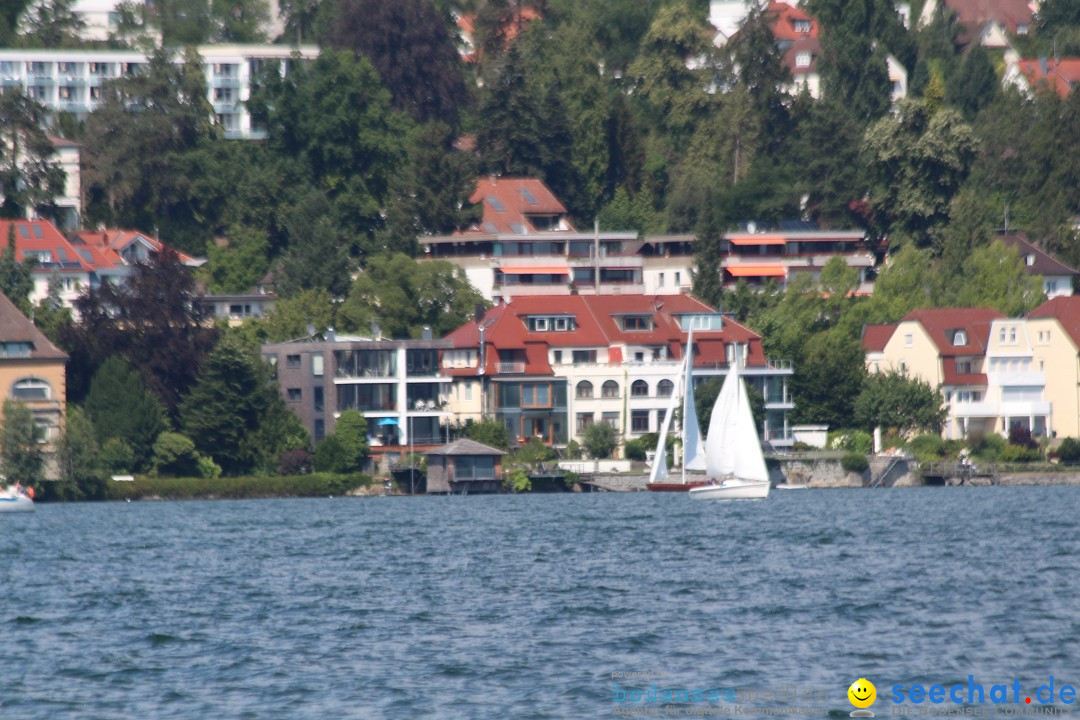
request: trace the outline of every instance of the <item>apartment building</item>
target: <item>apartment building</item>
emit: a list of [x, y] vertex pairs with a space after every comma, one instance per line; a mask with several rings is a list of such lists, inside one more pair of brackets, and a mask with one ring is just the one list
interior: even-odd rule
[[860, 279], [856, 294], [871, 294], [873, 286], [870, 271], [876, 264], [875, 252], [867, 246], [865, 232], [858, 230], [820, 230], [813, 223], [799, 222], [785, 222], [772, 229], [760, 228], [750, 222], [743, 231], [724, 233], [720, 241], [722, 283], [731, 288], [741, 280], [753, 286], [760, 286], [770, 281], [775, 281], [784, 287], [797, 273], [808, 273], [817, 280], [826, 263], [834, 257], [841, 257], [848, 266], [858, 271]]
[[[147, 55], [141, 51], [121, 50], [10, 49], [0, 49], [0, 90], [20, 86], [25, 93], [45, 106], [50, 113], [67, 112], [80, 121], [96, 109], [102, 100], [102, 88], [109, 81], [140, 72], [148, 62]], [[202, 59], [207, 88], [207, 99], [213, 107], [214, 116], [227, 138], [248, 139], [265, 137], [265, 130], [254, 124], [245, 104], [249, 98], [252, 81], [267, 63], [279, 61], [282, 73], [287, 72], [295, 52], [304, 60], [313, 60], [318, 56], [319, 48], [312, 45], [294, 47], [283, 45], [223, 45], [200, 45], [197, 50]], [[176, 54], [176, 62], [182, 62], [182, 54]]]

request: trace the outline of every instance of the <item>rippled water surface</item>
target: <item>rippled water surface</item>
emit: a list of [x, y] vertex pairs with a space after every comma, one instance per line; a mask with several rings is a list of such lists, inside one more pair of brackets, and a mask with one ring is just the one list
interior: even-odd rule
[[990, 682], [1080, 682], [1080, 487], [777, 492], [766, 502], [698, 503], [678, 494], [618, 494], [42, 505], [34, 514], [0, 516], [0, 586], [5, 610], [0, 620], [0, 718], [567, 718], [611, 716], [614, 672], [655, 672], [671, 687], [827, 688], [832, 714], [847, 717], [846, 687], [860, 675], [875, 680], [881, 699], [892, 684], [966, 683], [968, 675]]

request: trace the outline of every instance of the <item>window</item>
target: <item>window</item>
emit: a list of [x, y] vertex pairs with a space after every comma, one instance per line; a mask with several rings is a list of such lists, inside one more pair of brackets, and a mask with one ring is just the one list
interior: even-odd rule
[[523, 384], [521, 387], [521, 407], [525, 408], [548, 407], [552, 407], [551, 388], [550, 384]]
[[591, 413], [578, 413], [576, 417], [576, 424], [577, 432], [580, 433], [584, 431], [587, 426], [593, 424], [594, 420], [594, 415]]
[[556, 364], [562, 364], [562, 350], [554, 350], [552, 354], [553, 356], [553, 362]]
[[594, 394], [593, 386], [591, 382], [582, 380], [576, 387], [576, 398], [593, 398]]
[[956, 360], [956, 370], [958, 374], [972, 374], [972, 364], [970, 360]]
[[602, 422], [617, 430], [619, 423], [619, 412], [603, 412], [601, 422]]
[[225, 87], [225, 88], [219, 87], [213, 89], [213, 98], [215, 102], [230, 103], [234, 100], [234, 89]]
[[1016, 343], [1017, 336], [1016, 327], [1011, 327], [1009, 333], [1009, 343], [1012, 344]]
[[324, 409], [324, 389], [320, 386], [316, 386], [313, 390], [313, 409], [317, 412], [322, 412]]
[[999, 342], [1003, 345], [1006, 341], [1006, 330], [1003, 326], [999, 332]]
[[908, 332], [905, 336], [905, 347], [913, 347], [913, 334]]
[[270, 375], [272, 379], [276, 380], [278, 376], [277, 370], [278, 364], [278, 360], [277, 356], [273, 355], [264, 356], [264, 361], [269, 365], [270, 369]]
[[679, 271], [675, 271], [677, 272], [674, 272], [674, 285], [677, 287], [681, 285], [681, 274]]
[[800, 52], [796, 54], [795, 63], [796, 67], [804, 68], [805, 67], [809, 67], [812, 58], [811, 53], [807, 52]]
[[574, 350], [572, 354], [572, 360], [574, 364], [596, 364], [597, 353], [596, 350]]
[[664, 276], [664, 272], [659, 272], [658, 275], [658, 279], [657, 286], [660, 287], [664, 287], [664, 282], [665, 278]]
[[320, 377], [324, 375], [324, 357], [322, 353], [313, 353], [311, 357], [312, 373], [314, 377]]
[[793, 21], [794, 31], [801, 34], [811, 33], [811, 23], [809, 20], [799, 19]]
[[44, 380], [37, 378], [26, 378], [20, 380], [13, 384], [11, 392], [11, 398], [19, 400], [47, 400], [51, 398], [51, 386]]
[[325, 438], [325, 421], [322, 419], [316, 419], [314, 422], [314, 439], [316, 442]]
[[90, 88], [90, 100], [99, 100], [101, 95], [100, 91], [100, 87], [95, 86]]
[[962, 346], [967, 344], [967, 340], [966, 331], [962, 330], [955, 330], [953, 336], [953, 346]]
[[604, 382], [602, 386], [602, 398], [615, 398], [619, 397], [619, 385], [614, 381], [610, 380]]
[[0, 357], [5, 358], [29, 358], [33, 350], [33, 343], [25, 341], [9, 341], [0, 343]]
[[657, 384], [657, 397], [671, 397], [674, 389], [674, 382], [664, 379]]
[[633, 382], [631, 386], [631, 397], [648, 397], [649, 393], [649, 387], [647, 382], [639, 379]]
[[631, 413], [631, 432], [636, 433], [645, 433], [649, 432], [649, 427], [650, 411], [646, 410], [633, 410]]
[[301, 366], [301, 355], [287, 355], [286, 360], [286, 369], [299, 369]]
[[302, 399], [302, 390], [299, 388], [287, 388], [287, 398], [289, 402], [300, 402]]
[[531, 332], [560, 332], [573, 331], [575, 328], [574, 318], [570, 316], [531, 316], [527, 318], [527, 326]]
[[623, 318], [623, 327], [625, 331], [647, 331], [651, 329], [651, 316], [627, 316]]

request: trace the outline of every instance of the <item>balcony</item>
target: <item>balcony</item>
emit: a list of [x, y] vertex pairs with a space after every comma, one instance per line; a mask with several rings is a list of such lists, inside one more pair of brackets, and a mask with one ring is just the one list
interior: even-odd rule
[[498, 362], [496, 365], [496, 374], [522, 374], [525, 372], [526, 362]]

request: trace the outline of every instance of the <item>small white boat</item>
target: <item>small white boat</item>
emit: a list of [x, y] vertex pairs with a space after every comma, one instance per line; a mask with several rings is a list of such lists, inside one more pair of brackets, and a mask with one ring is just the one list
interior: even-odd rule
[[0, 490], [0, 513], [7, 512], [20, 512], [33, 511], [35, 508], [33, 500], [30, 494], [25, 490], [20, 487], [13, 486], [9, 486]]
[[810, 489], [810, 486], [801, 484], [796, 484], [782, 483], [774, 486], [774, 489], [779, 490], [803, 490]]
[[768, 497], [771, 484], [760, 441], [755, 425], [745, 386], [739, 376], [739, 354], [737, 346], [729, 371], [715, 402], [705, 443], [706, 474], [712, 481], [709, 485], [689, 489], [690, 498], [699, 500], [764, 499]]
[[714, 499], [718, 500], [737, 499], [764, 499], [768, 497], [770, 486], [769, 481], [755, 481], [733, 478], [718, 483], [692, 488], [688, 491], [693, 499]]

